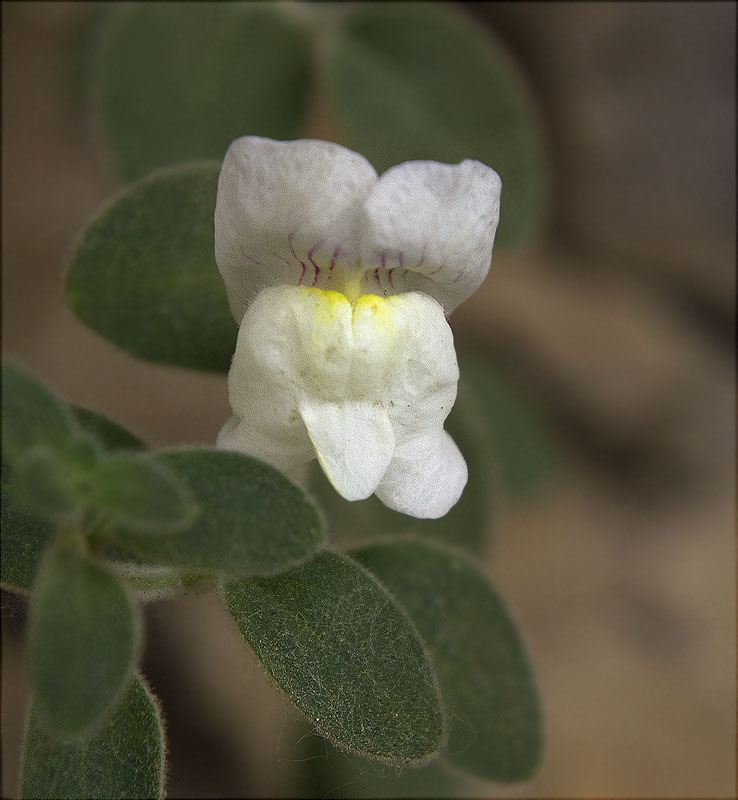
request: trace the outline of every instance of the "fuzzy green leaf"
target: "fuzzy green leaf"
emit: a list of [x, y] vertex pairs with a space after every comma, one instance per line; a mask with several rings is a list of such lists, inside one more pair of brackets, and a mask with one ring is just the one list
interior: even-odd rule
[[45, 387], [41, 382], [28, 372], [12, 364], [2, 363], [2, 442], [3, 452], [7, 458], [15, 459], [28, 450], [38, 445], [42, 445], [54, 452], [62, 452], [66, 449], [74, 434], [73, 424], [66, 405]]
[[[0, 561], [0, 579], [5, 586], [16, 591], [29, 591], [32, 587], [43, 551], [55, 532], [55, 525], [41, 509], [32, 504], [28, 489], [35, 490], [47, 506], [67, 507], [68, 495], [57, 479], [54, 461], [68, 451], [75, 435], [73, 422], [66, 406], [36, 378], [24, 369], [8, 363], [2, 364], [2, 496], [0, 530], [2, 557]], [[40, 471], [45, 480], [36, 484], [33, 479]], [[41, 460], [34, 470], [34, 463], [22, 463], [24, 455], [32, 462]]]
[[129, 353], [146, 360], [202, 370], [227, 372], [235, 345], [238, 330], [228, 307], [224, 285], [216, 266], [214, 254], [214, 213], [219, 163], [190, 164], [157, 173], [125, 190], [93, 221], [84, 234], [71, 263], [67, 278], [67, 296], [70, 306], [84, 323]]
[[529, 777], [538, 765], [541, 748], [541, 716], [533, 677], [516, 627], [503, 603], [486, 578], [460, 554], [440, 546], [415, 540], [371, 544], [351, 554], [376, 576], [406, 610], [426, 644], [439, 679], [449, 730], [449, 740], [444, 756], [452, 765], [482, 778], [502, 782], [520, 781]]
[[419, 636], [393, 598], [352, 560], [326, 550], [296, 571], [276, 578], [231, 581], [224, 587], [228, 608], [239, 629], [271, 677], [318, 730], [342, 748], [372, 758], [396, 764], [427, 760], [438, 753], [445, 739], [437, 685]]
[[306, 722], [300, 720], [293, 733], [294, 744], [290, 744], [291, 761], [298, 780], [297, 795], [301, 798], [314, 798], [322, 800], [336, 800], [344, 798], [459, 798], [470, 795], [464, 790], [469, 779], [456, 771], [449, 770], [441, 757], [423, 765], [410, 764], [404, 767], [368, 760], [354, 754], [341, 751], [311, 730]]
[[289, 140], [297, 136], [306, 113], [310, 76], [310, 59], [304, 32], [283, 12], [266, 4], [218, 3], [197, 4], [133, 3], [113, 10], [104, 27], [99, 43], [94, 98], [121, 174], [129, 180], [142, 176], [156, 168], [198, 158], [222, 159], [231, 140], [246, 134]]
[[332, 33], [329, 60], [330, 87], [343, 142], [367, 157], [380, 172], [407, 160], [426, 159], [455, 163], [467, 158], [476, 158], [499, 171], [503, 185], [498, 245], [517, 243], [531, 236], [538, 228], [543, 205], [542, 150], [536, 119], [525, 83], [498, 41], [471, 19], [446, 4], [420, 3], [373, 3], [358, 5], [356, 13], [343, 15], [341, 25]]
[[67, 734], [76, 734], [90, 729], [111, 710], [128, 684], [138, 653], [140, 633], [137, 610], [122, 583], [109, 569], [83, 552], [80, 542], [59, 541], [45, 554], [34, 588], [30, 614], [28, 646], [29, 668], [38, 711], [52, 730]]
[[175, 533], [152, 535], [121, 528], [111, 531], [117, 541], [149, 561], [187, 569], [196, 572], [237, 574], [250, 576], [272, 574], [290, 569], [312, 555], [321, 544], [324, 536], [323, 527], [317, 512], [302, 490], [277, 470], [259, 461], [237, 453], [202, 448], [165, 451], [156, 454], [155, 461], [170, 471], [185, 485], [193, 499], [194, 515], [186, 526]]
[[145, 450], [146, 446], [144, 442], [119, 424], [101, 414], [90, 409], [72, 405], [70, 408], [78, 425], [100, 443], [105, 450], [115, 450], [138, 451]]
[[65, 479], [65, 464], [48, 447], [36, 446], [29, 451], [14, 464], [15, 478], [13, 489], [16, 495], [26, 506], [43, 515], [54, 518], [68, 514], [74, 511], [76, 507], [75, 493], [69, 481]]
[[109, 518], [132, 529], [152, 532], [177, 531], [183, 529], [195, 512], [194, 504], [186, 487], [174, 474], [159, 462], [146, 455], [121, 453], [104, 456], [91, 470], [85, 490], [86, 499]]
[[17, 492], [15, 476], [9, 463], [3, 457], [2, 466], [2, 482], [0, 508], [0, 547], [2, 554], [0, 561], [0, 580], [4, 586], [16, 591], [26, 592], [31, 591], [44, 550], [56, 531], [54, 523], [36, 509], [30, 507], [20, 499]]
[[47, 728], [34, 703], [31, 708], [25, 743], [20, 794], [22, 800], [101, 798], [127, 800], [135, 798], [160, 798], [163, 794], [165, 750], [162, 725], [156, 701], [141, 679], [132, 682], [111, 718], [102, 728], [89, 738], [61, 739]]

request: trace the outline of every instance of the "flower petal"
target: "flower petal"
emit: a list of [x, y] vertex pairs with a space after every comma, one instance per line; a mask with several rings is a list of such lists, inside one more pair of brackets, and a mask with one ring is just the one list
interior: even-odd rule
[[364, 211], [361, 256], [364, 266], [381, 268], [375, 272], [376, 282], [388, 292], [421, 290], [438, 300], [448, 314], [479, 287], [488, 272], [499, 215], [501, 180], [495, 171], [478, 161], [466, 160], [455, 166], [428, 161], [409, 162], [393, 167], [381, 176], [364, 203]]
[[215, 244], [216, 260], [225, 283], [232, 312], [239, 324], [248, 305], [262, 288], [281, 284], [296, 285], [316, 285], [319, 270], [331, 271], [338, 261], [354, 264], [358, 254], [358, 222], [362, 204], [376, 179], [376, 172], [365, 158], [336, 144], [314, 140], [281, 142], [259, 137], [244, 137], [234, 141], [228, 149], [220, 174], [215, 215]]
[[217, 443], [220, 447], [238, 450], [262, 459], [282, 470], [310, 461], [315, 455], [299, 411], [299, 398], [308, 391], [336, 400], [344, 395], [350, 369], [351, 305], [336, 294], [295, 287], [270, 287], [261, 291], [245, 314], [240, 327], [236, 349], [228, 379], [229, 397], [234, 417], [221, 431]]
[[348, 500], [358, 500], [367, 498], [373, 493], [388, 468], [395, 448], [395, 442], [391, 424], [387, 413], [380, 405], [366, 401], [326, 402], [305, 398], [300, 405], [300, 411], [317, 454], [321, 466], [336, 490]]
[[450, 435], [441, 429], [427, 435], [415, 437], [397, 445], [391, 463], [376, 490], [377, 497], [390, 508], [415, 517], [432, 519], [444, 516], [460, 498], [468, 478], [467, 468], [463, 457]]
[[[441, 429], [455, 402], [459, 374], [452, 333], [439, 303], [426, 295], [415, 292], [385, 298], [383, 302], [392, 309], [394, 351], [388, 357], [389, 364], [384, 373], [385, 386], [383, 390], [397, 443], [427, 432]], [[357, 335], [357, 313], [354, 318], [355, 343], [361, 341]]]

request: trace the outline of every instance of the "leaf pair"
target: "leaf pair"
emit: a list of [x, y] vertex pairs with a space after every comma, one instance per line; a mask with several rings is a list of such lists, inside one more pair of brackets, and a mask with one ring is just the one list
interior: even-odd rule
[[478, 776], [500, 781], [520, 780], [533, 772], [540, 753], [540, 717], [534, 684], [518, 634], [503, 605], [484, 577], [458, 553], [414, 539], [368, 545], [352, 552], [352, 558], [326, 552], [294, 572], [276, 578], [231, 582], [224, 587], [229, 611], [273, 679], [319, 731], [342, 748], [394, 764], [425, 761], [442, 751], [447, 762]]
[[11, 365], [4, 364], [2, 369], [3, 393], [2, 417], [3, 435], [4, 484], [13, 485], [13, 500], [52, 519], [65, 518], [76, 512], [94, 511], [134, 527], [163, 529], [174, 528], [184, 523], [191, 511], [188, 494], [173, 476], [144, 455], [122, 452], [112, 454], [104, 452], [97, 441], [80, 428], [68, 407], [49, 392], [31, 375]]
[[[12, 590], [33, 590], [28, 633], [28, 660], [34, 701], [27, 731], [22, 786], [24, 797], [158, 797], [162, 792], [163, 736], [154, 700], [134, 673], [139, 655], [141, 632], [139, 608], [127, 583], [158, 590], [164, 581], [178, 585], [197, 576], [269, 574], [290, 568], [314, 554], [325, 536], [316, 510], [296, 485], [263, 463], [235, 454], [198, 448], [142, 455], [143, 444], [123, 428], [92, 411], [67, 407], [28, 373], [4, 364], [3, 424], [7, 434], [3, 456], [2, 582]], [[18, 474], [26, 468], [27, 455], [39, 452], [52, 453], [51, 468], [64, 479], [82, 464], [81, 451], [103, 476], [85, 485], [74, 483], [76, 500], [105, 513], [92, 531], [87, 530], [84, 515], [59, 514], [56, 508], [33, 506], [18, 494]], [[170, 475], [188, 501], [188, 517], [171, 524], [170, 503], [160, 483], [130, 465], [147, 465], [151, 475]], [[124, 561], [106, 563], [92, 549]]]
[[[101, 516], [94, 535], [115, 544], [125, 561], [171, 567], [203, 575], [267, 575], [286, 570], [309, 557], [322, 544], [325, 533], [317, 511], [297, 485], [269, 466], [247, 456], [202, 448], [179, 449], [148, 454], [132, 452], [143, 448], [142, 443], [118, 425], [91, 411], [69, 408], [26, 372], [11, 365], [3, 365], [3, 421], [4, 435], [2, 529], [3, 552], [2, 581], [14, 589], [30, 590], [42, 552], [56, 531], [58, 521], [69, 525], [70, 514], [60, 514], [39, 501], [39, 476], [45, 477], [37, 460], [27, 461], [28, 454], [50, 454], [44, 463], [53, 478], [63, 485], [74, 503], [71, 509], [91, 509]], [[18, 472], [28, 476], [19, 486]], [[78, 453], [83, 450], [88, 462], [84, 464]]]

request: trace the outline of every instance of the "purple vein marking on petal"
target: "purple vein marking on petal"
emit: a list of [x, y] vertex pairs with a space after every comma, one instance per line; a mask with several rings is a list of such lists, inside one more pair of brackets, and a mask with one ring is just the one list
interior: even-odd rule
[[424, 246], [419, 260], [417, 264], [415, 265], [414, 270], [417, 270], [424, 264], [426, 251], [425, 246]]
[[392, 274], [396, 268], [392, 267], [394, 268], [390, 268], [387, 274], [387, 276], [389, 283], [392, 288], [394, 288], [394, 286], [392, 278]]
[[383, 269], [386, 268], [386, 253], [382, 251], [381, 258], [381, 266]]
[[381, 281], [379, 275], [379, 268], [374, 269], [374, 276], [375, 280], [380, 287], [381, 289]]
[[302, 270], [298, 283], [298, 285], [301, 285], [306, 269], [306, 264], [299, 258], [295, 252], [293, 244], [294, 231], [288, 235], [288, 244], [292, 255], [295, 259], [301, 266]]
[[239, 243], [239, 248], [242, 255], [244, 259], [249, 261], [257, 265], [261, 266], [261, 262], [246, 253], [243, 243]]
[[313, 258], [313, 254], [316, 248], [320, 246], [323, 240], [319, 242], [311, 248], [308, 254], [308, 259], [313, 267], [314, 269], [314, 276], [312, 286], [315, 286], [317, 283], [318, 277], [320, 270]]
[[336, 261], [340, 251], [340, 246], [336, 246], [333, 252], [330, 263], [329, 268], [329, 272], [332, 272], [335, 266]]

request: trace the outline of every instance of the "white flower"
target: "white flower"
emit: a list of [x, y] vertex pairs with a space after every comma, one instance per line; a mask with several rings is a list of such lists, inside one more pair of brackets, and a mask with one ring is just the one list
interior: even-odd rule
[[336, 144], [310, 140], [283, 142], [246, 136], [231, 143], [220, 174], [215, 215], [215, 255], [240, 332], [229, 378], [229, 395], [233, 414], [219, 434], [218, 446], [248, 453], [285, 470], [317, 458], [336, 490], [350, 501], [376, 494], [388, 507], [420, 518], [442, 517], [458, 500], [468, 479], [464, 458], [442, 426], [455, 401], [458, 372], [452, 334], [445, 317], [480, 285], [488, 272], [499, 213], [500, 179], [494, 170], [471, 159], [454, 166], [421, 160], [395, 166], [379, 177], [365, 158]]

